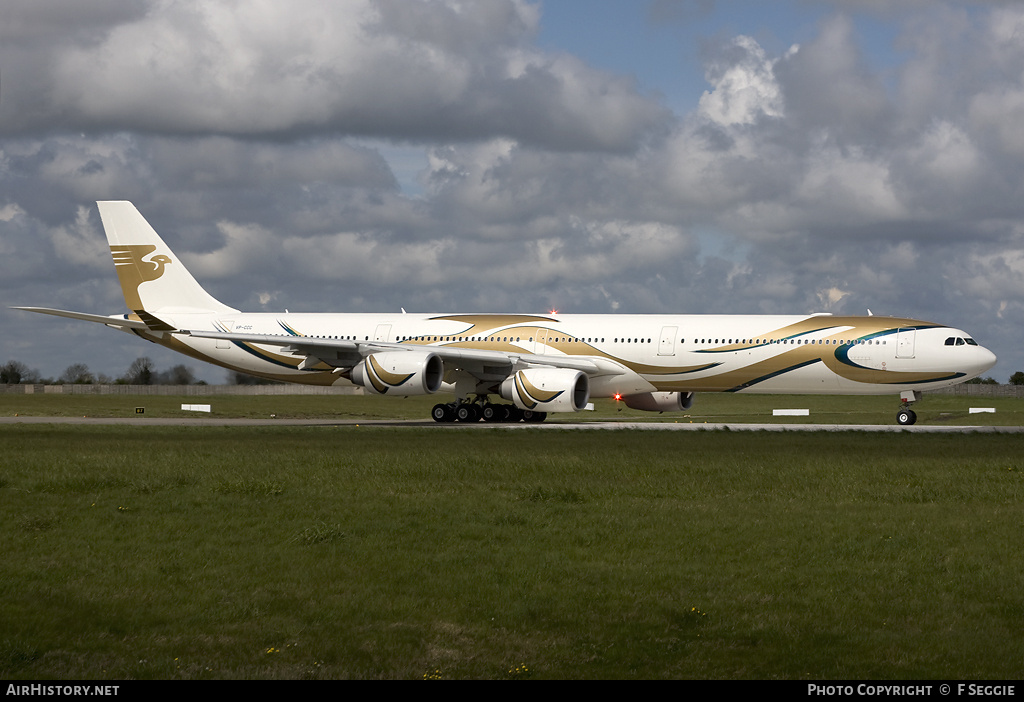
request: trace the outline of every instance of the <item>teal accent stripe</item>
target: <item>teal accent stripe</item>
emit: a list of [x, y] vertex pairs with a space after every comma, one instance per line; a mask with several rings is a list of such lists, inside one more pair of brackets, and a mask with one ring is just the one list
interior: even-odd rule
[[278, 322], [279, 326], [291, 336], [303, 336], [279, 319]]
[[738, 386], [726, 391], [727, 392], [738, 392], [757, 384], [779, 376], [789, 372], [821, 362], [821, 358], [816, 358], [766, 375], [746, 382]]

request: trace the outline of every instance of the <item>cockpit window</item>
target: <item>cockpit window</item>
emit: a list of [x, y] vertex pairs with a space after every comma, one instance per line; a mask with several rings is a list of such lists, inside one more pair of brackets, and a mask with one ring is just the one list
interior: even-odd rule
[[954, 337], [950, 337], [945, 340], [945, 345], [948, 346], [953, 346], [955, 343], [955, 339]]
[[978, 345], [976, 341], [974, 339], [970, 338], [965, 338], [965, 342], [969, 345], [976, 346]]
[[971, 338], [966, 338], [950, 337], [945, 340], [944, 344], [947, 346], [958, 346], [967, 345], [978, 346], [977, 342]]

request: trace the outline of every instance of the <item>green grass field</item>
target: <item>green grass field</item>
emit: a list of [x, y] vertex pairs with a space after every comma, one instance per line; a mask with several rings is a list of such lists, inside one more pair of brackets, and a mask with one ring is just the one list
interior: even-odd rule
[[1024, 663], [1024, 568], [1020, 540], [1024, 495], [1024, 440], [1016, 435], [958, 435], [737, 432], [440, 431], [433, 427], [191, 427], [12, 425], [0, 427], [4, 450], [0, 465], [0, 573], [0, 675], [6, 679], [389, 678], [555, 678], [1014, 679]]

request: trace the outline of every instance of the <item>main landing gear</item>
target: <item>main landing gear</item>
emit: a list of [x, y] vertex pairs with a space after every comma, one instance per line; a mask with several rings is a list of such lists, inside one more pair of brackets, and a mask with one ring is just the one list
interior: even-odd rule
[[461, 423], [474, 423], [482, 420], [488, 423], [512, 423], [522, 421], [530, 423], [536, 423], [543, 422], [548, 415], [543, 412], [536, 412], [520, 409], [514, 405], [489, 403], [484, 399], [475, 401], [461, 401], [445, 404], [437, 404], [432, 408], [431, 415], [435, 422], [444, 423], [449, 423], [457, 421]]
[[901, 394], [901, 404], [900, 409], [897, 414], [897, 421], [899, 425], [909, 426], [915, 424], [917, 420], [917, 415], [910, 407], [911, 403], [915, 402], [921, 399], [922, 395], [919, 391], [906, 391]]

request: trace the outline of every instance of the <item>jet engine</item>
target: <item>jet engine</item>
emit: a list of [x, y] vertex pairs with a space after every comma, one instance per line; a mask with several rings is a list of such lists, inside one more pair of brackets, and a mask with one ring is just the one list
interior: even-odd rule
[[444, 367], [442, 359], [434, 353], [425, 354], [414, 352], [399, 351], [378, 353], [368, 356], [353, 368], [350, 375], [352, 382], [363, 387], [371, 393], [381, 395], [405, 396], [424, 395], [436, 393], [440, 389], [444, 374]]
[[588, 376], [584, 372], [568, 369], [544, 368], [531, 368], [519, 371], [502, 382], [499, 391], [502, 398], [512, 401], [518, 408], [535, 412], [562, 412], [581, 411], [587, 407], [590, 389]]
[[645, 411], [668, 412], [687, 410], [693, 405], [694, 393], [670, 392], [655, 392], [622, 396], [622, 400], [628, 408]]

